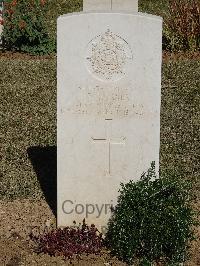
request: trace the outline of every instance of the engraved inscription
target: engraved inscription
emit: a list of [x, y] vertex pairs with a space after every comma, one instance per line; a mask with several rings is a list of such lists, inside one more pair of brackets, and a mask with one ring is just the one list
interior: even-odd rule
[[141, 104], [136, 104], [132, 102], [129, 96], [129, 89], [122, 89], [118, 87], [109, 88], [105, 88], [98, 86], [91, 88], [79, 88], [79, 92], [73, 102], [68, 106], [67, 111], [73, 114], [82, 115], [93, 115], [105, 118], [109, 117], [112, 118], [119, 117], [117, 118], [123, 117], [127, 117], [135, 115], [139, 115], [140, 116], [144, 114], [144, 106]]
[[126, 70], [126, 66], [130, 60], [134, 57], [132, 56], [132, 52], [127, 42], [122, 38], [118, 36], [113, 33], [108, 29], [103, 35], [98, 36], [92, 40], [89, 44], [87, 48], [87, 54], [86, 58], [89, 71], [101, 80], [114, 81], [121, 79], [125, 74]]

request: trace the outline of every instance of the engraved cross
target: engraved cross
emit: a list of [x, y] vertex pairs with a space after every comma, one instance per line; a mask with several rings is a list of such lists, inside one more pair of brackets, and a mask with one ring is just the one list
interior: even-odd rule
[[112, 138], [108, 135], [110, 135], [110, 127], [111, 121], [114, 119], [105, 119], [106, 123], [106, 137], [104, 138], [98, 138], [92, 137], [93, 143], [98, 143], [98, 144], [102, 143], [103, 144], [107, 144], [108, 163], [108, 167], [107, 171], [108, 175], [111, 175], [111, 158], [112, 146], [115, 145], [125, 145], [125, 142], [126, 138], [124, 137], [116, 138]]

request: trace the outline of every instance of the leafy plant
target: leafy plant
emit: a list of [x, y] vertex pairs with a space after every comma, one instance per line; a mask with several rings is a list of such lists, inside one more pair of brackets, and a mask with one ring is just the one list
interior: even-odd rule
[[4, 2], [3, 21], [4, 25], [3, 34], [3, 45], [5, 49], [25, 52], [33, 54], [38, 54], [40, 55], [45, 54], [49, 54], [55, 51], [56, 47], [55, 40], [49, 36], [47, 28], [46, 19], [46, 15], [48, 8], [48, 2], [45, 0], [11, 0], [13, 1], [8, 0]]
[[188, 50], [195, 51], [200, 49], [200, 0], [169, 0], [168, 14], [165, 18], [164, 23], [164, 48], [171, 50]]
[[78, 12], [82, 11], [83, 7], [83, 1], [81, 0], [63, 0], [65, 1], [57, 0], [52, 0], [48, 2], [47, 20], [48, 22], [48, 30], [52, 38], [56, 39], [57, 21], [57, 19], [59, 16], [67, 13]]
[[139, 259], [142, 265], [151, 265], [152, 262], [172, 263], [174, 265], [178, 262], [183, 262], [185, 259], [187, 245], [194, 235], [191, 227], [195, 222], [195, 214], [191, 208], [192, 195], [191, 191], [192, 183], [184, 180], [179, 177], [172, 175], [163, 176], [162, 178], [156, 178], [155, 169], [155, 165], [153, 162], [151, 167], [147, 172], [142, 175], [141, 179], [137, 182], [130, 181], [129, 183], [121, 185], [120, 195], [118, 199], [118, 203], [115, 209], [112, 217], [109, 223], [106, 239], [107, 244], [114, 254], [126, 262], [131, 263], [135, 258]]
[[78, 256], [82, 254], [99, 254], [101, 250], [103, 244], [103, 240], [102, 235], [94, 225], [88, 226], [84, 220], [82, 224], [78, 226], [70, 227], [55, 229], [49, 232], [44, 234], [37, 237], [31, 234], [31, 239], [36, 243], [37, 247], [37, 253], [44, 253], [48, 254], [52, 256], [63, 256], [66, 258], [73, 258], [74, 256]]

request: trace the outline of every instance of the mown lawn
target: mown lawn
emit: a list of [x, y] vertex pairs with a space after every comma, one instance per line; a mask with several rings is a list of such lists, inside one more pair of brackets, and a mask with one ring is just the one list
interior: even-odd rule
[[197, 59], [196, 61], [187, 59], [189, 60], [170, 62], [163, 64], [162, 98], [161, 119], [161, 170], [168, 169], [174, 169], [185, 177], [195, 177], [197, 181], [200, 177], [200, 120], [200, 61]]
[[[10, 59], [1, 57], [0, 62], [0, 158], [0, 199], [12, 199], [22, 197], [40, 198], [43, 194], [36, 174], [33, 168], [28, 151], [50, 146], [56, 146], [56, 64], [55, 59], [38, 60], [18, 59]], [[182, 60], [180, 61], [170, 61], [163, 64], [162, 102], [161, 119], [161, 170], [171, 169], [179, 172], [184, 177], [200, 179], [200, 133], [199, 129], [200, 121], [200, 62], [197, 60]], [[46, 161], [43, 173], [50, 173], [52, 165], [52, 161]], [[45, 181], [48, 185], [48, 174]], [[57, 189], [51, 186], [51, 189]]]
[[55, 60], [22, 60], [0, 59], [0, 129], [0, 142], [1, 146], [0, 153], [0, 176], [1, 180], [0, 193], [1, 198], [13, 198], [30, 196], [35, 197], [42, 196], [36, 174], [34, 172], [28, 156], [27, 149], [32, 147], [43, 146], [51, 146], [56, 144], [56, 64]]

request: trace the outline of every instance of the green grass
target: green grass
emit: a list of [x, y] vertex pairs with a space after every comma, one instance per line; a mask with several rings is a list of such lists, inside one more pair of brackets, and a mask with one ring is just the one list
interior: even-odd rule
[[161, 1], [155, 0], [139, 0], [139, 11], [153, 14], [158, 15], [160, 15], [166, 12], [168, 8], [168, 6], [169, 0], [159, 0]]
[[[40, 146], [44, 147], [56, 145], [56, 64], [55, 59], [41, 60], [37, 60], [17, 59], [13, 60], [0, 58], [0, 153], [0, 198], [5, 199], [12, 199], [22, 197], [27, 197], [40, 198], [42, 195], [39, 182], [27, 154], [27, 149], [31, 147]], [[200, 66], [200, 62], [188, 60], [165, 63], [163, 67], [162, 108], [161, 113], [161, 170], [169, 169], [173, 169], [181, 173], [183, 177], [200, 177], [200, 156], [199, 152], [200, 134], [199, 130], [200, 118], [200, 84], [199, 80]]]
[[162, 94], [161, 117], [161, 170], [168, 169], [173, 169], [182, 174], [183, 177], [194, 178], [198, 181], [198, 187], [200, 184], [200, 155], [199, 151], [200, 145], [200, 131], [199, 133], [200, 125], [200, 75], [199, 77], [200, 69], [200, 62], [189, 60], [183, 60], [185, 61], [169, 62], [168, 64], [164, 64], [163, 69]]
[[4, 198], [12, 198], [32, 196], [36, 197], [41, 195], [38, 181], [27, 155], [27, 150], [29, 147], [55, 145], [56, 143], [56, 64], [54, 60], [48, 60], [44, 61], [36, 60], [20, 60], [0, 59], [0, 129], [0, 141], [1, 145], [0, 154], [0, 180], [1, 184], [0, 191], [0, 196]]

